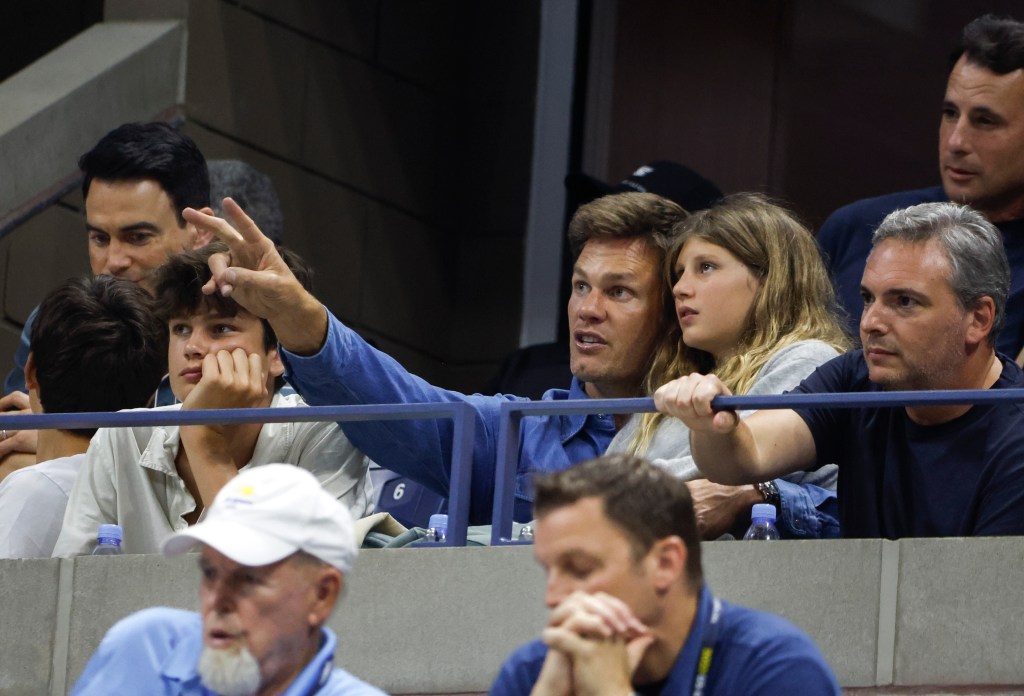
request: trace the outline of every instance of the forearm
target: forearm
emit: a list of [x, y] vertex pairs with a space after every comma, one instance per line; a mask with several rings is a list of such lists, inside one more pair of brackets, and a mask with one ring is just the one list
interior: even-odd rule
[[691, 431], [691, 450], [695, 461], [708, 478], [714, 482], [732, 485], [748, 484], [778, 478], [786, 474], [811, 467], [816, 460], [816, 446], [811, 432], [801, 417], [791, 410], [762, 410], [738, 422], [734, 428], [726, 432], [707, 430]]
[[741, 421], [734, 430], [726, 433], [719, 433], [708, 431], [691, 431], [690, 441], [691, 451], [694, 461], [710, 481], [721, 484], [736, 486], [751, 483], [773, 477], [765, 472], [765, 467], [759, 458], [756, 444], [745, 422]]
[[[497, 421], [501, 400], [495, 397], [469, 396], [439, 388], [410, 373], [391, 357], [373, 348], [329, 313], [327, 337], [320, 351], [311, 356], [299, 356], [287, 351], [283, 355], [292, 383], [309, 405], [349, 405], [395, 403], [435, 403], [468, 402], [476, 414], [473, 452], [472, 513], [475, 524], [488, 522], [491, 509], [490, 499], [493, 494]], [[381, 466], [406, 476], [442, 495], [449, 495], [454, 422], [448, 418], [406, 420], [344, 421], [339, 424], [351, 442], [362, 452]]]
[[310, 293], [300, 288], [293, 300], [281, 304], [285, 309], [268, 319], [281, 345], [290, 352], [302, 356], [308, 356], [317, 353], [323, 346], [327, 336], [328, 326], [328, 314], [326, 308]]

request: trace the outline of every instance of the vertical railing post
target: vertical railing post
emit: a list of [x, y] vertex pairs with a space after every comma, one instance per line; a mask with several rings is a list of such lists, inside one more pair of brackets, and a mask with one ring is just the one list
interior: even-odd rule
[[448, 513], [449, 517], [448, 531], [445, 546], [465, 546], [467, 539], [474, 449], [475, 411], [468, 403], [458, 402], [453, 404], [452, 418], [453, 422], [453, 439]]
[[516, 476], [519, 452], [520, 426], [523, 413], [516, 409], [516, 402], [506, 401], [500, 405], [499, 416], [499, 434], [496, 455], [495, 487], [493, 504], [492, 533], [491, 543], [496, 546], [511, 539], [514, 513]]

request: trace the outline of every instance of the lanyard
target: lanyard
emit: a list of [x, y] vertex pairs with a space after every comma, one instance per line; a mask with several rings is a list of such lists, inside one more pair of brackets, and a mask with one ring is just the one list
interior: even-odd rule
[[711, 612], [704, 628], [696, 672], [691, 696], [703, 696], [708, 674], [710, 670], [714, 649], [719, 637], [721, 614], [721, 602], [717, 597], [713, 597]]

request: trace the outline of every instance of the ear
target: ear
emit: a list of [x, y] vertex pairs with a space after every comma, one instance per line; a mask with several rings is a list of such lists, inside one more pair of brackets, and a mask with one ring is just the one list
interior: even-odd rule
[[663, 593], [681, 582], [686, 572], [686, 565], [688, 554], [685, 544], [680, 537], [673, 535], [657, 541], [652, 547], [648, 555], [650, 565], [649, 569], [656, 591]]
[[986, 341], [992, 330], [994, 324], [996, 313], [994, 300], [989, 296], [982, 296], [972, 309], [967, 310], [965, 318], [966, 324], [965, 338], [968, 344], [976, 345]]
[[[191, 248], [192, 250], [203, 248], [213, 241], [214, 237], [214, 233], [210, 230], [206, 229], [198, 229], [191, 223], [186, 223], [190, 229], [190, 235], [193, 241]], [[214, 210], [208, 206], [200, 209], [200, 212], [210, 215], [215, 215]]]
[[25, 374], [25, 384], [27, 390], [38, 390], [37, 370], [34, 361], [34, 354], [30, 351], [27, 358], [24, 370]]
[[311, 626], [319, 626], [325, 623], [332, 611], [344, 585], [344, 578], [338, 569], [330, 566], [326, 566], [317, 570], [311, 589], [311, 604], [307, 618]]
[[281, 376], [285, 370], [278, 348], [273, 348], [268, 352], [267, 357], [268, 370], [270, 377], [275, 378]]

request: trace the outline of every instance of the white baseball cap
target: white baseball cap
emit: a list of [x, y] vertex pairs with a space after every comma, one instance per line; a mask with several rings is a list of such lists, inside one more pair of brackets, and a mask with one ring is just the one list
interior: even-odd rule
[[197, 543], [206, 544], [239, 564], [256, 567], [274, 563], [300, 550], [320, 559], [345, 573], [349, 572], [357, 555], [353, 520], [347, 508], [323, 489], [315, 477], [304, 469], [288, 464], [268, 464], [247, 469], [234, 478], [220, 490], [201, 522], [169, 537], [163, 544], [163, 552], [170, 557], [189, 551]]

